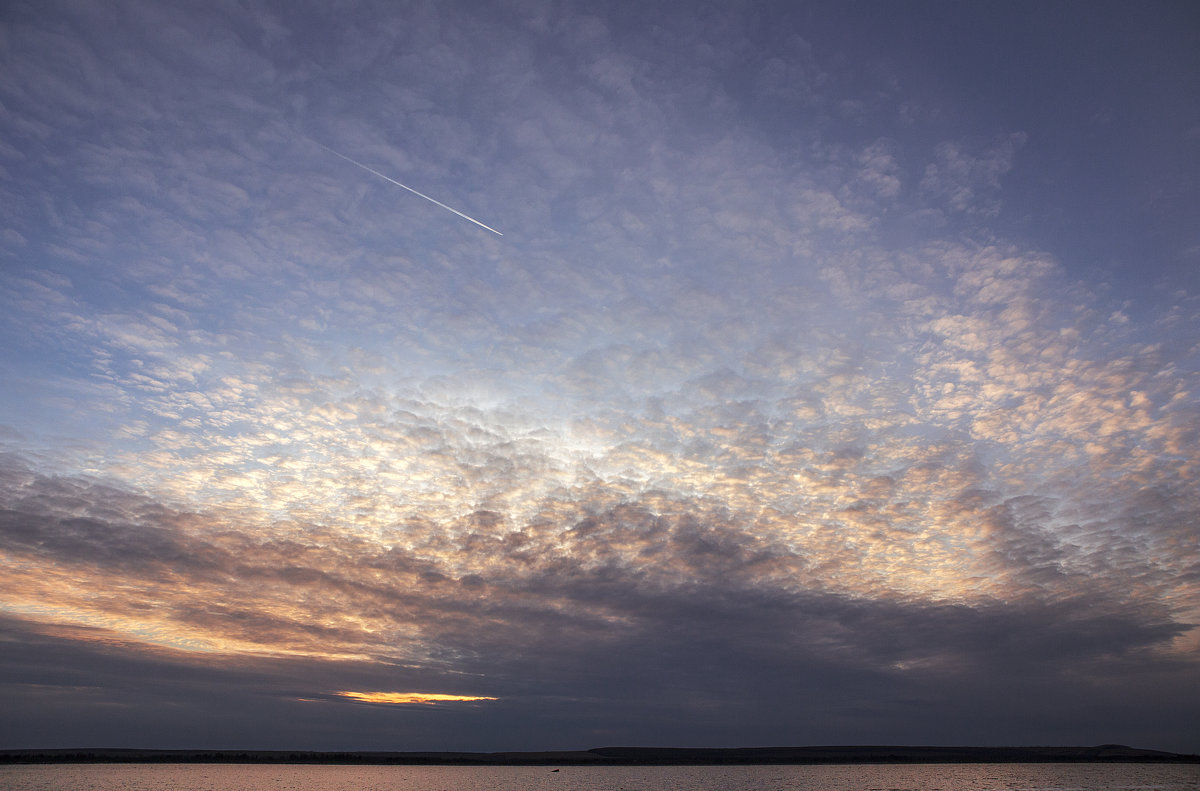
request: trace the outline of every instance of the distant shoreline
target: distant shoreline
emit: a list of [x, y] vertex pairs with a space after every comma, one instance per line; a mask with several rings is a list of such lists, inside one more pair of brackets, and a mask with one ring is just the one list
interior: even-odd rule
[[770, 765], [965, 763], [1200, 763], [1200, 755], [1185, 754], [1115, 745], [1083, 747], [812, 746], [802, 747], [733, 748], [658, 748], [612, 747], [578, 751], [508, 752], [425, 752], [151, 749], [83, 748], [40, 749], [0, 749], [0, 764], [105, 763], [191, 763], [514, 766], [607, 766]]

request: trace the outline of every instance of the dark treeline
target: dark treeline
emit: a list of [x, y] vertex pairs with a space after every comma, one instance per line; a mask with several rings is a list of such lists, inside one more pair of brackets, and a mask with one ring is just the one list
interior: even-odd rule
[[367, 752], [93, 749], [0, 749], [0, 763], [234, 763], [420, 765], [710, 765], [909, 763], [1153, 762], [1200, 763], [1200, 756], [1109, 744], [1086, 747], [948, 747], [926, 746], [835, 746], [743, 748], [657, 748], [611, 747], [580, 751], [473, 753], [465, 752]]

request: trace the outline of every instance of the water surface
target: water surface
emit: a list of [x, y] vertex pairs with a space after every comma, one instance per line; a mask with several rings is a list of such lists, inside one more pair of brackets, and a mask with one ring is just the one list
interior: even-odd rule
[[1200, 765], [1126, 764], [1024, 764], [777, 766], [593, 767], [566, 766], [553, 773], [550, 767], [479, 767], [175, 764], [70, 764], [0, 766], [0, 789], [7, 791], [743, 791], [1101, 791], [1200, 791]]

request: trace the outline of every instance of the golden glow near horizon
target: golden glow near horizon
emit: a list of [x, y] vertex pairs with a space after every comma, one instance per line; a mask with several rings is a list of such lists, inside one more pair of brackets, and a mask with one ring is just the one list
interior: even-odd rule
[[499, 698], [486, 696], [468, 696], [437, 693], [399, 692], [369, 692], [339, 691], [333, 694], [362, 702], [402, 705], [411, 704], [435, 705], [439, 703], [455, 702], [495, 701]]

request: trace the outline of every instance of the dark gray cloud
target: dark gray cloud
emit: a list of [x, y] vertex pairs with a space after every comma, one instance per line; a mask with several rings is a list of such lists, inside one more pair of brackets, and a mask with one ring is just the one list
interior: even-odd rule
[[[346, 533], [317, 529], [271, 540], [208, 517], [188, 517], [131, 494], [85, 482], [34, 476], [10, 459], [5, 478], [22, 480], [21, 497], [7, 491], [2, 543], [10, 568], [53, 568], [75, 587], [58, 593], [53, 605], [89, 612], [95, 627], [56, 626], [10, 617], [3, 673], [13, 701], [36, 726], [5, 734], [12, 744], [73, 744], [118, 705], [125, 738], [146, 745], [212, 744], [272, 746], [325, 743], [333, 723], [346, 730], [334, 746], [430, 748], [449, 743], [485, 746], [497, 717], [511, 717], [518, 733], [562, 729], [553, 746], [578, 746], [607, 735], [619, 741], [724, 743], [740, 733], [757, 740], [807, 741], [866, 733], [883, 740], [948, 741], [957, 733], [1005, 733], [1019, 727], [1065, 737], [1062, 709], [1080, 705], [1133, 714], [1135, 693], [1163, 703], [1160, 725], [1135, 717], [1134, 735], [1157, 744], [1184, 743], [1192, 662], [1163, 650], [1188, 629], [1161, 600], [1128, 595], [1061, 570], [1062, 548], [1048, 546], [1023, 521], [1044, 504], [1002, 503], [1003, 562], [1020, 570], [1022, 596], [1015, 601], [931, 602], [877, 594], [838, 594], [797, 584], [811, 565], [831, 561], [807, 557], [718, 509], [659, 498], [576, 512], [565, 521], [513, 525], [500, 514], [480, 511], [458, 527], [428, 525], [426, 541], [387, 550]], [[392, 711], [392, 728], [373, 733], [385, 714], [332, 696], [343, 688], [420, 690], [498, 697], [438, 719], [428, 712]], [[999, 731], [972, 726], [980, 706], [998, 712]], [[26, 619], [46, 616], [33, 590], [19, 611]], [[281, 733], [259, 728], [277, 714], [297, 723]], [[75, 706], [74, 727], [52, 730], [67, 706]], [[22, 599], [21, 576], [10, 575], [9, 601]], [[130, 619], [142, 623], [143, 634], [127, 634]], [[211, 724], [237, 712], [238, 725]]]

